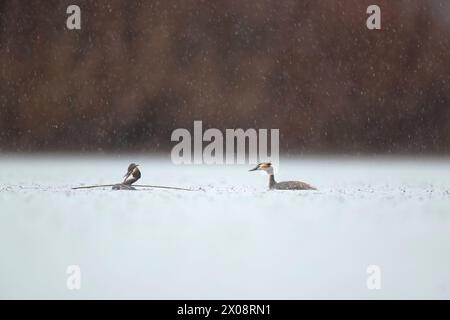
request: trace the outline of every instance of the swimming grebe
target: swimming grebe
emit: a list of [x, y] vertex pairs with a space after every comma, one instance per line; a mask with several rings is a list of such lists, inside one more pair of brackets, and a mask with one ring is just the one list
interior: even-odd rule
[[273, 168], [271, 163], [260, 163], [254, 168], [248, 171], [264, 170], [270, 176], [269, 181], [269, 189], [272, 190], [317, 190], [316, 188], [306, 183], [299, 181], [294, 181], [276, 182], [274, 178]]
[[120, 184], [115, 185], [111, 188], [114, 190], [137, 190], [131, 185], [134, 183], [138, 181], [141, 177], [141, 173], [139, 169], [139, 165], [133, 163], [129, 165], [127, 172], [124, 176], [124, 181]]

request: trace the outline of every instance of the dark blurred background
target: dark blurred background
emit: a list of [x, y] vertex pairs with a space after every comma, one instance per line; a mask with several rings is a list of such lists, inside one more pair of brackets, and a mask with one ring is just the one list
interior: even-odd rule
[[[203, 120], [203, 128], [280, 128], [280, 153], [450, 153], [450, 0], [252, 0], [199, 0], [167, 1], [97, 0], [43, 1], [3, 0], [0, 4], [0, 151], [107, 151], [119, 150], [159, 152], [169, 150], [175, 144], [170, 141], [171, 132], [178, 127], [192, 129], [194, 120]], [[75, 3], [81, 7], [82, 28], [79, 32], [66, 30], [66, 7]], [[369, 31], [366, 27], [366, 8], [377, 3], [382, 9], [382, 31]]]

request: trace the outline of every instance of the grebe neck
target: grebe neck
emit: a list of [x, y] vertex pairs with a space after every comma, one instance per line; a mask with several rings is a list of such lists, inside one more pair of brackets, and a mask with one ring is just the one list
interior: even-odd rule
[[275, 186], [276, 183], [273, 172], [272, 174], [269, 175], [269, 189], [273, 189], [274, 185]]

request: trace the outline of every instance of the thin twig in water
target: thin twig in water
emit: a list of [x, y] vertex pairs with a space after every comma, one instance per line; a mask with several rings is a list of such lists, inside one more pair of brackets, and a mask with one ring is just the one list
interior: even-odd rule
[[146, 185], [133, 185], [133, 187], [139, 187], [152, 188], [169, 189], [177, 190], [188, 191], [199, 191], [194, 189], [189, 189], [176, 187], [164, 186]]
[[[197, 191], [199, 190], [182, 188], [165, 186], [145, 185], [132, 185], [132, 187], [150, 188], [169, 189], [175, 190], [190, 191]], [[116, 185], [121, 185], [119, 184], [110, 184], [106, 185], [97, 185], [87, 186], [73, 187], [72, 190], [85, 189], [99, 188], [106, 187], [112, 187]]]
[[85, 186], [75, 187], [71, 188], [74, 190], [81, 189], [89, 189], [96, 188], [107, 187], [111, 187], [117, 184], [111, 184], [109, 185], [99, 185]]

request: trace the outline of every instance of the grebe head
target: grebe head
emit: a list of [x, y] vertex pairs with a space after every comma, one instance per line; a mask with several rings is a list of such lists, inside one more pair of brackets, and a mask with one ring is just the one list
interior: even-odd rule
[[273, 168], [271, 163], [259, 163], [256, 167], [248, 171], [264, 170], [267, 174], [272, 175], [273, 173]]
[[133, 170], [137, 168], [139, 165], [134, 163], [131, 163], [128, 167], [127, 174], [133, 172]]
[[127, 173], [124, 176], [125, 180], [132, 175], [134, 176], [136, 172], [137, 172], [140, 170], [138, 169], [139, 165], [134, 163], [131, 163], [128, 167]]

